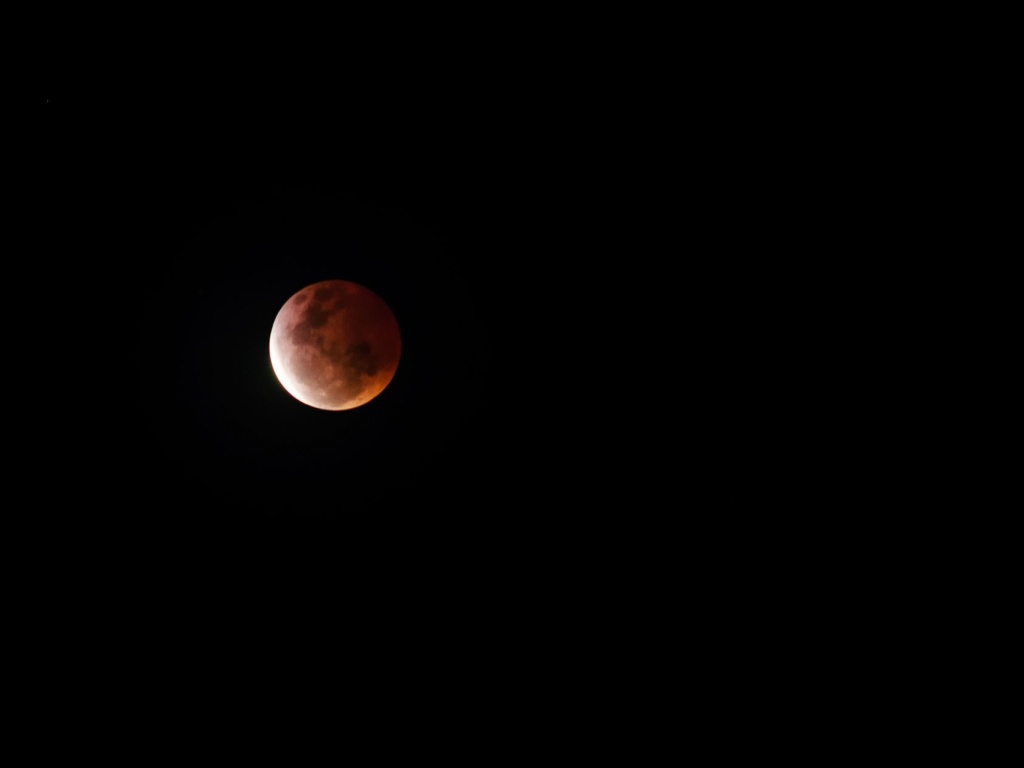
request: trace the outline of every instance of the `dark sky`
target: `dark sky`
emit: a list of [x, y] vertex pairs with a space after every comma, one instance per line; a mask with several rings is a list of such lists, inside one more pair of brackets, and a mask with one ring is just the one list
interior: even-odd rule
[[[266, 200], [246, 202], [188, 232], [178, 242], [179, 250], [153, 278], [138, 319], [136, 405], [142, 421], [140, 442], [152, 449], [154, 462], [145, 468], [156, 488], [170, 480], [182, 484], [173, 493], [207, 498], [216, 506], [288, 517], [366, 515], [371, 508], [393, 509], [418, 487], [425, 494], [438, 471], [454, 478], [462, 441], [468, 440], [490, 352], [475, 287], [459, 262], [453, 242], [427, 211], [403, 207], [374, 207], [352, 202], [306, 185], [272, 189]], [[343, 413], [324, 412], [304, 406], [283, 392], [268, 363], [269, 328], [278, 309], [296, 290], [322, 279], [349, 279], [372, 288], [392, 306], [403, 333], [403, 356], [392, 386], [367, 407]]]
[[[791, 241], [774, 236], [739, 203], [785, 196], [772, 175], [750, 174], [742, 158], [765, 115], [732, 113], [693, 94], [703, 89], [731, 102], [734, 92], [705, 75], [720, 53], [689, 69], [657, 58], [680, 49], [675, 41], [652, 46], [648, 22], [630, 47], [580, 31], [574, 21], [565, 39], [589, 38], [595, 51], [560, 45], [557, 67], [537, 56], [526, 35], [505, 53], [456, 57], [451, 68], [423, 66], [430, 56], [389, 64], [384, 50], [362, 67], [320, 66], [316, 83], [276, 74], [278, 60], [261, 51], [262, 73], [240, 58], [214, 77], [137, 76], [127, 85], [65, 71], [18, 106], [8, 147], [4, 297], [5, 542], [10, 552], [12, 594], [49, 623], [47, 669], [86, 634], [107, 649], [79, 664], [108, 674], [102, 660], [138, 645], [141, 663], [130, 670], [148, 687], [150, 670], [215, 669], [186, 693], [190, 707], [233, 660], [249, 685], [261, 686], [268, 659], [292, 670], [313, 659], [303, 676], [319, 685], [327, 667], [369, 675], [380, 697], [417, 687], [417, 675], [437, 677], [418, 689], [429, 713], [449, 689], [451, 669], [463, 670], [474, 685], [460, 698], [474, 708], [482, 690], [504, 695], [500, 672], [530, 690], [513, 724], [548, 701], [563, 706], [552, 680], [578, 691], [608, 690], [609, 660], [620, 662], [626, 678], [660, 679], [642, 666], [682, 613], [685, 630], [718, 642], [719, 614], [746, 614], [720, 585], [735, 580], [747, 596], [774, 571], [778, 540], [804, 534], [777, 524], [791, 497], [773, 491], [812, 467], [786, 466], [788, 430], [751, 428], [751, 410], [788, 418], [772, 390], [792, 375], [774, 353], [772, 275]], [[276, 381], [267, 353], [272, 322], [282, 303], [305, 285], [330, 278], [361, 282], [389, 302], [402, 329], [402, 360], [388, 390], [354, 412], [320, 412], [296, 402]], [[251, 608], [249, 622], [235, 621], [239, 604]]]
[[[552, 440], [522, 430], [537, 418], [538, 404], [564, 396], [550, 361], [566, 343], [564, 332], [551, 325], [543, 338], [545, 295], [565, 240], [544, 241], [559, 206], [556, 175], [537, 179], [528, 130], [481, 97], [472, 106], [418, 97], [392, 103], [374, 98], [314, 100], [301, 93], [262, 99], [255, 92], [152, 94], [124, 101], [59, 88], [32, 106], [29, 136], [36, 168], [27, 177], [26, 225], [36, 233], [24, 262], [26, 278], [48, 288], [23, 300], [16, 315], [35, 319], [17, 343], [41, 373], [29, 388], [49, 427], [33, 433], [55, 475], [44, 495], [71, 488], [99, 525], [127, 520], [184, 534], [258, 530], [380, 533], [393, 528], [412, 540], [485, 524], [492, 534], [508, 522], [503, 509], [521, 508], [537, 481], [532, 460], [553, 450]], [[378, 399], [352, 412], [328, 413], [301, 405], [282, 389], [269, 366], [268, 339], [275, 312], [297, 289], [326, 278], [352, 280], [373, 289], [393, 307], [403, 334], [403, 355], [394, 381]]]
[[[707, 551], [690, 491], [700, 441], [671, 423], [677, 409], [691, 424], [704, 417], [706, 403], [692, 396], [694, 336], [715, 319], [697, 318], [688, 301], [706, 287], [686, 277], [693, 264], [682, 225], [664, 242], [652, 242], [649, 223], [684, 211], [637, 180], [684, 184], [650, 153], [650, 130], [621, 127], [636, 114], [608, 95], [610, 79], [542, 73], [533, 84], [463, 67], [467, 78], [445, 88], [403, 80], [403, 88], [265, 89], [261, 79], [240, 87], [89, 89], [79, 81], [29, 101], [17, 146], [23, 163], [8, 184], [22, 193], [6, 212], [12, 228], [4, 306], [9, 490], [4, 533], [20, 564], [16, 577], [30, 607], [68, 625], [49, 634], [51, 645], [92, 632], [109, 655], [137, 645], [145, 672], [237, 668], [249, 686], [263, 686], [263, 668], [282, 663], [318, 685], [328, 667], [371, 676], [381, 697], [435, 674], [421, 692], [447, 691], [449, 668], [463, 668], [483, 688], [496, 671], [530, 682], [530, 712], [557, 678], [569, 686], [605, 686], [602, 641], [630, 633], [646, 618], [673, 620], [676, 602], [661, 599], [678, 563]], [[300, 288], [329, 278], [361, 282], [390, 304], [402, 329], [402, 356], [395, 378], [378, 398], [350, 412], [324, 412], [300, 404], [278, 384], [269, 361], [269, 334], [278, 309]], [[124, 642], [109, 643], [109, 626], [129, 626]]]
[[[492, 562], [516, 556], [538, 565], [558, 553], [603, 558], [607, 543], [637, 534], [637, 521], [666, 502], [651, 500], [652, 481], [675, 473], [674, 452], [654, 449], [661, 419], [644, 411], [658, 387], [687, 388], [688, 338], [654, 349], [650, 345], [661, 323], [686, 321], [687, 300], [702, 289], [676, 277], [691, 268], [672, 243], [650, 244], [646, 222], [675, 213], [666, 197], [651, 208], [652, 191], [636, 183], [629, 169], [649, 166], [642, 139], [621, 126], [605, 84], [546, 79], [535, 88], [483, 78], [447, 88], [263, 91], [260, 87], [142, 90], [123, 95], [68, 86], [30, 105], [24, 144], [30, 148], [19, 217], [27, 232], [18, 283], [37, 287], [12, 301], [11, 359], [24, 360], [17, 399], [35, 415], [19, 458], [28, 472], [44, 465], [47, 481], [32, 485], [36, 501], [78, 536], [119, 540], [135, 528], [146, 542], [188, 542], [255, 536], [269, 544], [279, 536], [305, 546], [344, 546], [362, 551], [440, 552]], [[327, 278], [353, 280], [375, 290], [395, 311], [403, 336], [402, 360], [391, 386], [373, 402], [349, 412], [321, 412], [298, 403], [277, 383], [268, 358], [269, 333], [277, 310], [297, 289]]]

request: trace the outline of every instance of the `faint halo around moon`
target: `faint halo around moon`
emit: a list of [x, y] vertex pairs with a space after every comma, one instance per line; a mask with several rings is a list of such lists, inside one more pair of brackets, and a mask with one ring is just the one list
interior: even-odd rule
[[377, 397], [390, 383], [397, 369], [401, 352], [401, 340], [398, 323], [390, 308], [377, 294], [360, 284], [343, 280], [327, 280], [310, 285], [293, 294], [277, 313], [270, 335], [270, 359], [275, 374], [286, 391], [300, 402], [318, 409], [337, 411], [355, 408]]

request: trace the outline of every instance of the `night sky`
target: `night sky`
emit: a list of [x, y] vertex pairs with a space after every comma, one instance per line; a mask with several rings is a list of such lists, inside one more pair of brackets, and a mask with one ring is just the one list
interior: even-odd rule
[[[606, 658], [621, 654], [617, 639], [634, 633], [647, 654], [642, 622], [675, 620], [676, 564], [708, 556], [692, 485], [705, 445], [670, 421], [681, 410], [691, 425], [706, 415], [705, 402], [687, 395], [696, 376], [694, 337], [716, 318], [697, 316], [688, 301], [707, 289], [695, 280], [682, 228], [667, 242], [652, 243], [649, 223], [678, 213], [673, 201], [635, 184], [627, 170], [647, 164], [640, 135], [619, 132], [604, 82], [592, 81], [591, 109], [576, 80], [543, 74], [543, 87], [509, 87], [485, 73], [456, 87], [338, 88], [265, 93], [262, 81], [229, 88], [140, 89], [120, 94], [67, 86], [30, 101], [18, 141], [25, 164], [8, 183], [22, 193], [7, 212], [15, 232], [6, 272], [8, 494], [5, 537], [18, 562], [14, 591], [61, 626], [43, 638], [59, 659], [86, 634], [106, 657], [139, 658], [140, 683], [163, 695], [149, 673], [195, 682], [185, 699], [203, 699], [212, 681], [236, 674], [240, 693], [264, 686], [267, 666], [350, 696], [331, 673], [366, 678], [375, 698], [417, 687], [428, 712], [456, 673], [503, 696], [496, 673], [529, 688], [530, 713], [555, 682], [581, 692], [607, 687]], [[402, 355], [395, 377], [378, 398], [349, 412], [318, 411], [295, 400], [277, 381], [268, 358], [271, 327], [280, 306], [305, 285], [332, 278], [362, 283], [388, 302], [402, 330]], [[107, 671], [92, 655], [73, 665]]]
[[[206, 498], [216, 507], [288, 517], [343, 517], [393, 509], [418, 487], [425, 493], [438, 473], [450, 474], [481, 398], [480, 389], [489, 353], [487, 333], [475, 308], [478, 298], [450, 246], [420, 211], [352, 205], [308, 188], [292, 188], [212, 222], [181, 248], [179, 261], [169, 261], [166, 273], [156, 278], [142, 313], [137, 358], [141, 442], [153, 451], [154, 462], [143, 469], [156, 488], [168, 484], [175, 499]], [[403, 355], [393, 383], [374, 401], [350, 412], [330, 413], [307, 407], [285, 394], [268, 364], [269, 329], [279, 308], [296, 290], [323, 279], [348, 279], [373, 288], [393, 308], [403, 333]], [[153, 356], [147, 346], [153, 342], [167, 354]], [[146, 406], [150, 397], [162, 407]]]
[[[124, 658], [134, 684], [176, 703], [175, 680], [186, 686], [170, 724], [196, 703], [220, 707], [219, 680], [243, 695], [263, 688], [268, 666], [363, 708], [347, 679], [364, 677], [374, 701], [412, 692], [413, 711], [448, 718], [443, 699], [453, 694], [480, 717], [526, 724], [546, 705], [545, 727], [560, 728], [580, 695], [602, 708], [659, 698], [615, 691], [622, 680], [664, 680], [659, 643], [685, 648], [691, 634], [744, 659], [748, 637], [776, 629], [742, 602], [773, 606], [789, 592], [756, 594], [818, 523], [790, 514], [787, 484], [797, 476], [817, 501], [815, 467], [789, 462], [790, 430], [759, 425], [790, 418], [775, 390], [792, 381], [772, 321], [782, 303], [771, 282], [792, 241], [775, 236], [747, 206], [786, 193], [743, 163], [762, 114], [735, 115], [717, 105], [735, 97], [703, 73], [721, 54], [678, 67], [676, 40], [652, 46], [649, 22], [624, 49], [614, 33], [591, 37], [574, 21], [564, 40], [588, 39], [594, 51], [554, 44], [550, 61], [536, 54], [527, 34], [505, 52], [453, 55], [444, 67], [434, 37], [422, 35], [426, 55], [394, 58], [383, 48], [342, 62], [345, 39], [324, 46], [315, 81], [281, 73], [273, 37], [258, 39], [261, 73], [244, 57], [199, 77], [178, 76], [190, 53], [181, 48], [161, 79], [142, 72], [120, 83], [66, 71], [16, 105], [6, 176], [4, 280], [4, 540], [13, 598], [26, 606], [18, 635], [48, 655], [28, 671], [89, 668], [99, 679], [79, 688], [88, 710]], [[362, 283], [389, 303], [402, 331], [402, 355], [394, 379], [378, 398], [351, 411], [325, 412], [299, 403], [276, 381], [268, 342], [276, 312], [298, 289], [332, 278]], [[477, 704], [519, 690], [511, 718]], [[492, 48], [486, 29], [469, 35], [480, 49]], [[467, 729], [457, 712], [445, 732]]]
[[[33, 105], [25, 140], [37, 165], [26, 174], [23, 223], [31, 232], [18, 281], [46, 288], [23, 293], [10, 308], [24, 332], [13, 335], [12, 353], [33, 376], [17, 380], [22, 402], [40, 419], [22, 440], [25, 467], [47, 466], [47, 482], [34, 486], [35, 502], [52, 510], [56, 524], [91, 540], [173, 541], [186, 550], [197, 542], [256, 536], [273, 552], [279, 539], [295, 541], [292, 551], [345, 545], [348, 552], [446, 553], [493, 563], [522, 556], [535, 567], [563, 556], [602, 558], [606, 543], [634, 535], [649, 509], [651, 483], [673, 472], [672, 452], [657, 452], [643, 433], [661, 422], [645, 413], [657, 386], [687, 387], [679, 368], [693, 344], [682, 338], [673, 347], [647, 348], [659, 323], [686, 305], [650, 293], [688, 263], [673, 261], [671, 246], [647, 247], [644, 218], [662, 215], [620, 167], [638, 155], [614, 151], [576, 92], [562, 100], [557, 82], [533, 93], [474, 88], [396, 92], [262, 93], [259, 88], [139, 93], [131, 99], [67, 88]], [[402, 357], [394, 380], [377, 399], [350, 412], [325, 412], [300, 404], [280, 386], [269, 363], [269, 335], [276, 312], [299, 288], [327, 279], [355, 280], [379, 294], [392, 307], [402, 331]], [[679, 297], [699, 292], [697, 284], [684, 283]]]
[[[427, 103], [318, 102], [296, 95], [270, 102], [237, 93], [223, 101], [207, 92], [123, 102], [57, 91], [34, 106], [31, 141], [40, 163], [28, 180], [27, 223], [38, 230], [35, 257], [26, 259], [28, 278], [50, 286], [49, 312], [37, 313], [32, 335], [17, 342], [48, 374], [38, 379], [30, 395], [43, 403], [52, 432], [36, 433], [57, 481], [42, 494], [73, 487], [99, 528], [128, 520], [153, 532], [211, 535], [250, 530], [340, 535], [445, 539], [471, 525], [512, 540], [524, 521], [542, 515], [534, 492], [537, 461], [557, 450], [553, 432], [538, 433], [539, 414], [566, 397], [552, 361], [565, 365], [566, 331], [550, 324], [542, 338], [550, 277], [559, 268], [554, 245], [545, 240], [555, 208], [547, 182], [534, 176], [527, 139], [512, 127], [472, 133], [466, 120], [491, 120], [479, 110], [423, 112]], [[392, 307], [402, 329], [403, 351], [396, 377], [379, 398], [350, 412], [324, 412], [299, 403], [282, 389], [269, 365], [268, 344], [273, 319], [284, 301], [305, 285], [328, 279], [352, 280], [373, 289]], [[60, 355], [35, 343], [39, 337], [58, 340]]]

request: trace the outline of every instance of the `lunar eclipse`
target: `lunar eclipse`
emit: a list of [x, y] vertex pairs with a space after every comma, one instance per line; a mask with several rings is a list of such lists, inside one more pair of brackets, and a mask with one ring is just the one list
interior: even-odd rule
[[395, 376], [401, 353], [401, 339], [398, 322], [390, 308], [377, 294], [360, 284], [344, 280], [326, 280], [305, 287], [290, 297], [276, 315], [270, 335], [270, 358], [274, 372], [284, 389], [297, 400], [314, 408], [332, 411], [349, 410], [365, 404], [382, 393]]

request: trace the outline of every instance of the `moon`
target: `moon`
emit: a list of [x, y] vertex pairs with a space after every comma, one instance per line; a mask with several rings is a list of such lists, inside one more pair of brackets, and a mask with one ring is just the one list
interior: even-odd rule
[[286, 391], [297, 400], [311, 407], [332, 411], [349, 410], [365, 404], [381, 394], [395, 376], [401, 354], [401, 339], [398, 322], [390, 308], [376, 293], [357, 283], [344, 280], [326, 280], [309, 285], [292, 295], [277, 313], [270, 335], [270, 360], [276, 376]]

